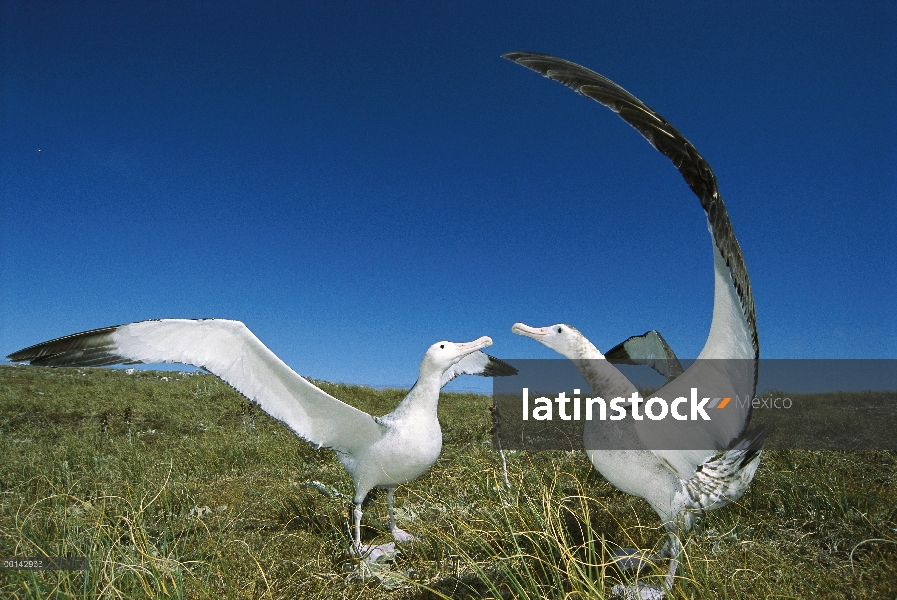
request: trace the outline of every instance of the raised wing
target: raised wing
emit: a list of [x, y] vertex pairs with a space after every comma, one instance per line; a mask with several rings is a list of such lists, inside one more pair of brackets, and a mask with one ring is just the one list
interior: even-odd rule
[[633, 336], [605, 353], [605, 358], [612, 363], [646, 365], [670, 380], [674, 379], [683, 373], [683, 369], [678, 359], [666, 341], [657, 330], [651, 330], [640, 336]]
[[488, 377], [509, 376], [519, 373], [517, 369], [501, 360], [484, 353], [480, 351], [476, 351], [466, 356], [443, 374], [441, 385], [443, 387], [452, 380], [460, 375], [476, 375]]
[[78, 333], [35, 345], [8, 355], [9, 360], [47, 366], [97, 366], [145, 363], [182, 363], [203, 368], [218, 376], [273, 417], [283, 422], [299, 436], [318, 446], [328, 447], [353, 456], [380, 438], [382, 429], [371, 416], [330, 396], [294, 372], [272, 352], [242, 322], [216, 319], [194, 320], [166, 319], [139, 322]]
[[729, 272], [748, 327], [754, 358], [759, 358], [759, 345], [753, 296], [741, 249], [734, 234], [728, 214], [718, 189], [717, 180], [710, 166], [690, 142], [674, 127], [661, 116], [616, 83], [597, 73], [574, 63], [548, 55], [526, 52], [515, 52], [502, 55], [507, 59], [537, 72], [607, 106], [644, 136], [655, 148], [672, 161], [688, 185], [698, 197], [707, 216], [714, 243]]
[[[692, 191], [697, 195], [706, 214], [714, 246], [715, 290], [713, 319], [707, 341], [697, 360], [685, 373], [669, 382], [656, 393], [663, 397], [686, 396], [692, 387], [711, 389], [707, 393], [723, 397], [752, 398], [756, 389], [759, 347], [754, 301], [744, 259], [718, 188], [717, 180], [709, 164], [686, 138], [660, 115], [617, 84], [597, 73], [574, 63], [548, 55], [516, 51], [503, 57], [537, 72], [607, 106], [633, 127], [674, 164]], [[697, 468], [722, 448], [727, 448], [743, 435], [750, 419], [750, 401], [736, 404], [737, 409], [723, 411], [703, 427], [686, 429], [694, 447], [708, 450], [653, 450], [685, 480], [691, 479]], [[662, 447], [663, 440], [670, 440], [670, 448], [675, 448], [686, 430], [673, 419], [656, 422], [637, 421], [636, 426], [640, 438], [651, 448]]]

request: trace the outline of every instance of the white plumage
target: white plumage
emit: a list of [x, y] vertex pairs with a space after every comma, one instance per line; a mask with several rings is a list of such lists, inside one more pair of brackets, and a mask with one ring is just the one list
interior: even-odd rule
[[[627, 341], [608, 352], [619, 362], [638, 362], [652, 366], [670, 379], [665, 387], [651, 395], [670, 399], [688, 395], [692, 387], [709, 390], [717, 397], [754, 398], [759, 348], [753, 297], [743, 257], [710, 166], [686, 138], [661, 116], [618, 85], [595, 72], [562, 59], [536, 53], [510, 53], [506, 57], [611, 108], [673, 162], [704, 207], [713, 243], [715, 285], [713, 318], [707, 341], [696, 362], [683, 373], [670, 347], [655, 331]], [[669, 552], [672, 559], [665, 586], [671, 589], [678, 566], [679, 540], [675, 534], [690, 530], [699, 516], [742, 497], [760, 462], [763, 431], [746, 432], [750, 414], [750, 401], [716, 412], [711, 421], [634, 420], [631, 415], [620, 421], [587, 421], [583, 439], [591, 462], [616, 488], [648, 500], [670, 532]], [[636, 388], [584, 335], [569, 325], [534, 328], [518, 323], [511, 330], [539, 341], [575, 362], [595, 395], [603, 398], [630, 397]], [[660, 590], [646, 587], [616, 591], [656, 598]], [[626, 450], [595, 450], [609, 444]], [[687, 449], [681, 449], [687, 437]]]
[[421, 363], [417, 382], [394, 411], [378, 419], [336, 399], [297, 374], [272, 352], [241, 322], [216, 319], [194, 320], [166, 319], [139, 322], [74, 334], [32, 346], [9, 355], [9, 360], [47, 366], [95, 366], [144, 363], [181, 363], [201, 367], [218, 376], [273, 417], [287, 425], [295, 434], [317, 446], [333, 449], [355, 483], [355, 546], [361, 552], [360, 536], [361, 502], [374, 487], [386, 488], [391, 532], [397, 541], [408, 541], [412, 537], [394, 525], [393, 492], [397, 486], [419, 477], [435, 463], [441, 451], [442, 435], [436, 413], [440, 389], [451, 379], [461, 374], [503, 376], [517, 373], [513, 367], [479, 351], [493, 343], [485, 336], [468, 343], [437, 342], [428, 349]]

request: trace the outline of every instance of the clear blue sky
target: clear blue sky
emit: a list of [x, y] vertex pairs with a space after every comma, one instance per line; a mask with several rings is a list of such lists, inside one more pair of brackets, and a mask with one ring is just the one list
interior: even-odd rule
[[[656, 327], [683, 358], [697, 355], [706, 337], [713, 303], [710, 240], [699, 204], [671, 164], [607, 109], [500, 57], [504, 52], [526, 50], [553, 54], [597, 70], [632, 92], [679, 128], [713, 165], [744, 253], [755, 293], [762, 357], [897, 358], [897, 116], [897, 5], [892, 2], [837, 3], [753, 2], [734, 9], [718, 2], [370, 3], [320, 2], [54, 2], [5, 0], [0, 6], [0, 354], [76, 331], [152, 318], [216, 317], [242, 320], [296, 371], [310, 377], [380, 386], [413, 383], [422, 354], [433, 341], [493, 337], [492, 354], [508, 359], [555, 356], [543, 346], [509, 332], [515, 320], [538, 326], [564, 322], [577, 326], [603, 351], [630, 336]], [[451, 385], [475, 389], [471, 377]]]

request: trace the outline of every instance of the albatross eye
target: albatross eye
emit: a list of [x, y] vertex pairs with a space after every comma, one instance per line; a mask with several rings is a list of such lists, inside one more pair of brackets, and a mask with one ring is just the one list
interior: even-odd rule
[[440, 349], [444, 349], [445, 346], [443, 345], [445, 344], [441, 344], [440, 347]]
[[558, 327], [557, 331], [558, 333], [562, 333], [562, 328], [560, 327]]

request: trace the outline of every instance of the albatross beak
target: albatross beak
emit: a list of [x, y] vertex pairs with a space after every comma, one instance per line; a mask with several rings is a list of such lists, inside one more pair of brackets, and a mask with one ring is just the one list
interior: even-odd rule
[[512, 326], [512, 333], [529, 337], [538, 341], [541, 341], [544, 336], [548, 333], [549, 329], [548, 327], [534, 328], [518, 322]]
[[482, 337], [469, 343], [456, 343], [455, 345], [459, 353], [464, 356], [481, 349], [492, 345], [493, 343], [491, 338], [487, 336]]

